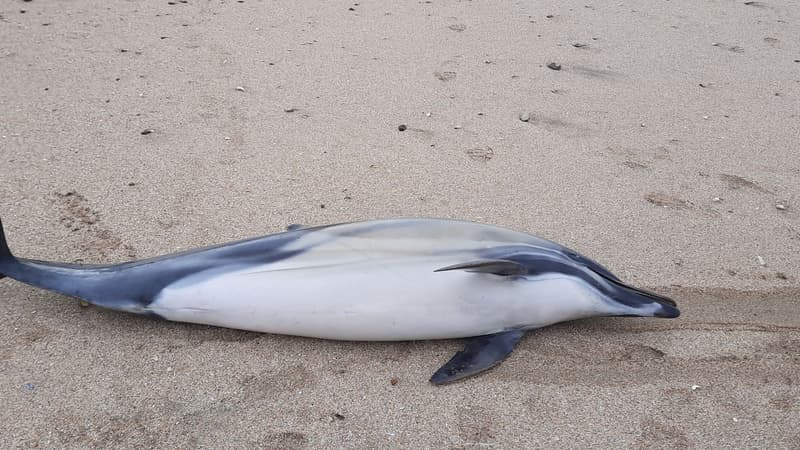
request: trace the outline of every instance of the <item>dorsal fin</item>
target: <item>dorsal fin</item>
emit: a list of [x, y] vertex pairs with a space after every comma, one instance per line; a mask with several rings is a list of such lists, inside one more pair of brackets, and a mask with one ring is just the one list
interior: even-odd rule
[[521, 264], [510, 260], [496, 259], [498, 260], [479, 260], [443, 267], [434, 271], [439, 272], [455, 270], [463, 270], [469, 272], [486, 273], [504, 276], [521, 275], [528, 273], [527, 268]]

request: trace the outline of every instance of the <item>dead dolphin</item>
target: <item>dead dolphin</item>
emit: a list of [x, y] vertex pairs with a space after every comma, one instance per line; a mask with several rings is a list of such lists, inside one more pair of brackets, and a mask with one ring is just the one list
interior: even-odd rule
[[672, 318], [680, 315], [674, 300], [626, 285], [600, 264], [556, 243], [516, 231], [470, 222], [428, 219], [401, 219], [360, 222], [305, 228], [295, 226], [286, 232], [170, 255], [112, 265], [76, 265], [17, 258], [10, 253], [0, 222], [0, 278], [4, 275], [30, 285], [72, 296], [105, 308], [159, 317], [173, 321], [190, 322], [252, 331], [341, 340], [386, 341], [467, 338], [466, 346], [432, 376], [431, 382], [442, 385], [489, 369], [506, 358], [526, 331], [565, 321], [596, 316], [649, 316]]

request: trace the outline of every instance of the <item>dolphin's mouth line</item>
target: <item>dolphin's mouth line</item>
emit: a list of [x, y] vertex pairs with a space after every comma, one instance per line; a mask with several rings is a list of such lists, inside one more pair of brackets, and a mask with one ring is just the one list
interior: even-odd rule
[[630, 290], [651, 299], [656, 302], [661, 304], [665, 304], [673, 307], [677, 307], [677, 303], [673, 300], [669, 298], [646, 290], [628, 285], [619, 280], [612, 279], [602, 273], [594, 270], [589, 267], [589, 269], [614, 285]]

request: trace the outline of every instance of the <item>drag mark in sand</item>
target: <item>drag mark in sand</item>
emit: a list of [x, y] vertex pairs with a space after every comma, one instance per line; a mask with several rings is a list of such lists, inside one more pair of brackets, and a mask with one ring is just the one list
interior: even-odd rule
[[52, 202], [57, 204], [61, 211], [60, 222], [72, 232], [80, 232], [85, 238], [80, 245], [81, 251], [104, 258], [114, 254], [120, 254], [127, 258], [136, 258], [136, 252], [132, 245], [126, 244], [110, 230], [100, 226], [101, 214], [90, 206], [86, 197], [73, 190], [63, 193], [57, 192], [52, 195]]
[[648, 202], [656, 206], [681, 210], [688, 210], [694, 208], [691, 202], [663, 192], [652, 192], [645, 195], [644, 199]]
[[757, 191], [761, 193], [769, 194], [773, 193], [769, 190], [764, 188], [757, 183], [740, 176], [736, 175], [728, 174], [719, 174], [719, 179], [726, 183], [729, 188], [734, 190], [738, 189], [745, 188]]

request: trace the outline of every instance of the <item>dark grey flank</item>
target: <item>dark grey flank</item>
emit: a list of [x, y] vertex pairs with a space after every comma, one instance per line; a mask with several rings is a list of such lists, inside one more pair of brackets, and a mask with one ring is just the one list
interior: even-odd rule
[[[288, 259], [309, 250], [311, 247], [288, 250], [289, 244], [305, 235], [330, 226], [307, 228], [297, 225], [291, 225], [281, 233], [142, 260], [109, 265], [84, 265], [50, 262], [15, 257], [9, 250], [0, 220], [0, 278], [8, 277], [27, 284], [81, 299], [105, 308], [159, 317], [147, 308], [165, 287], [193, 274], [210, 271], [222, 273], [256, 265], [261, 265]], [[524, 245], [511, 245], [486, 249], [477, 260], [442, 268], [436, 271], [460, 270], [509, 277], [519, 277], [554, 272], [572, 275], [593, 286], [613, 300], [632, 307], [655, 303], [661, 304], [661, 310], [655, 316], [670, 318], [678, 317], [680, 313], [675, 302], [668, 298], [626, 285], [602, 265], [567, 248], [554, 243], [547, 247]], [[468, 338], [464, 349], [458, 353], [432, 376], [430, 381], [435, 384], [449, 383], [484, 371], [498, 364], [509, 355], [527, 330], [516, 329], [490, 335]], [[343, 235], [371, 232], [377, 228], [407, 226], [412, 223], [384, 221]]]

